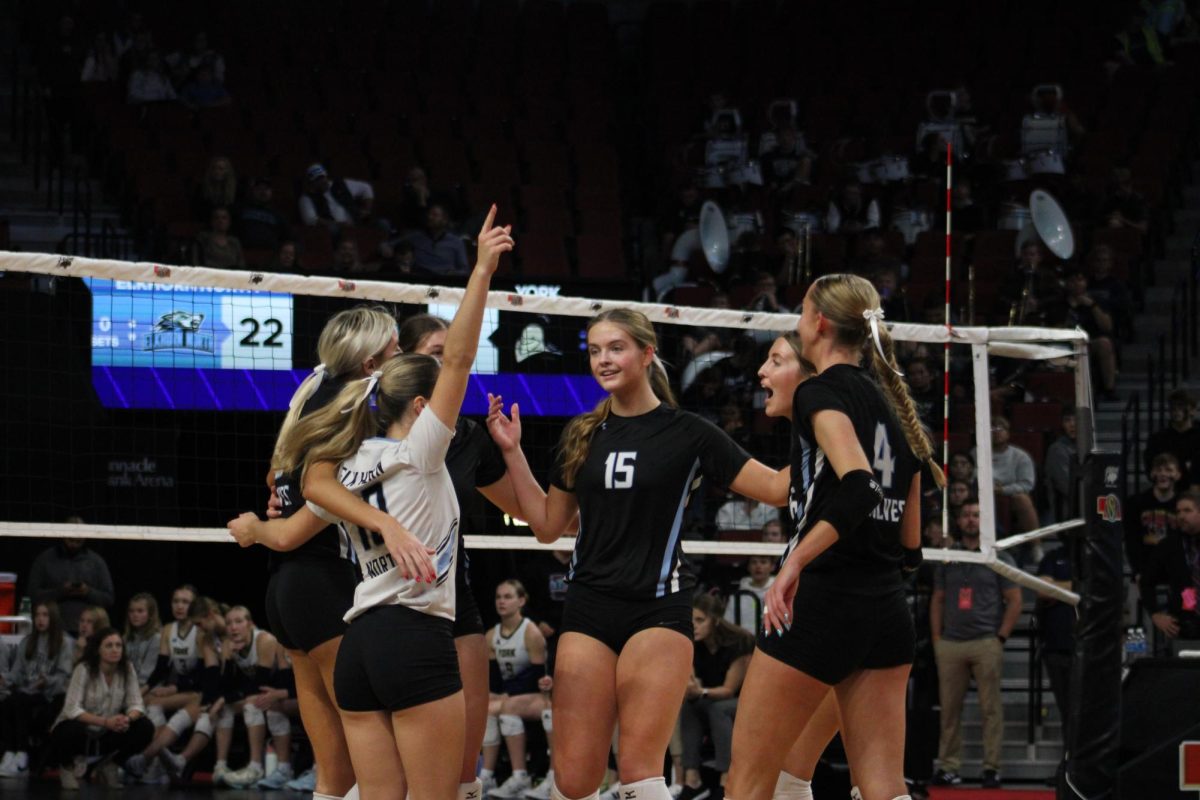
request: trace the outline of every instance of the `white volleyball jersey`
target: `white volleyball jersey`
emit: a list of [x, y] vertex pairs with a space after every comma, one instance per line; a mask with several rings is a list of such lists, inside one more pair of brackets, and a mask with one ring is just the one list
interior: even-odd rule
[[525, 640], [526, 630], [531, 621], [527, 617], [510, 635], [505, 636], [502, 631], [501, 625], [497, 624], [492, 630], [491, 639], [492, 648], [503, 679], [509, 681], [519, 676], [531, 666], [530, 656]]
[[455, 611], [455, 587], [454, 574], [458, 532], [459, 507], [444, 459], [455, 430], [446, 427], [430, 409], [419, 414], [405, 440], [377, 437], [364, 441], [355, 455], [339, 464], [338, 477], [346, 488], [361, 495], [368, 503], [392, 515], [427, 547], [432, 548], [436, 577], [433, 584], [403, 578], [381, 535], [343, 521], [310, 502], [312, 511], [329, 522], [343, 522], [355, 551], [363, 580], [356, 588], [353, 606], [343, 619], [348, 622], [370, 608], [386, 605], [403, 605], [420, 612], [453, 620]]
[[190, 674], [196, 667], [200, 660], [200, 652], [198, 640], [199, 627], [193, 623], [185, 636], [179, 636], [179, 622], [173, 622], [170, 627], [169, 642], [171, 665], [172, 670], [176, 676], [184, 676]]
[[240, 651], [236, 651], [232, 654], [232, 658], [239, 671], [245, 675], [251, 677], [255, 675], [255, 670], [258, 664], [257, 640], [261, 632], [258, 628], [252, 628], [249, 648], [244, 652]]

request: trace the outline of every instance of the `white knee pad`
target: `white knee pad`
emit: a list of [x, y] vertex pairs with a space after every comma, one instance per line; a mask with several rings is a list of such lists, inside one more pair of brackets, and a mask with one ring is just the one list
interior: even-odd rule
[[[341, 800], [360, 800], [359, 789], [357, 782], [347, 792]], [[329, 796], [329, 800], [337, 800], [337, 798], [333, 796]], [[316, 793], [314, 793], [314, 800], [318, 799]]]
[[203, 713], [197, 720], [194, 727], [195, 733], [204, 735], [212, 738], [214, 731], [214, 726], [211, 714]]
[[488, 746], [498, 746], [501, 742], [501, 736], [499, 724], [496, 716], [487, 716], [483, 745]]
[[242, 713], [243, 720], [247, 728], [265, 725], [265, 714], [260, 708], [248, 702], [243, 706]]
[[853, 786], [850, 792], [850, 796], [851, 800], [864, 800], [858, 786]]
[[621, 783], [621, 800], [672, 800], [664, 778], [660, 777], [646, 779], [632, 783]]
[[167, 721], [163, 708], [159, 705], [152, 705], [147, 707], [146, 716], [152, 723], [157, 728], [165, 726]]
[[266, 711], [266, 722], [269, 733], [273, 737], [280, 737], [289, 735], [291, 731], [290, 719], [285, 714], [272, 710]]
[[522, 718], [518, 716], [509, 714], [501, 714], [499, 717], [499, 729], [501, 734], [506, 737], [523, 734], [525, 730], [524, 722]]
[[544, 709], [541, 715], [541, 720], [543, 728], [547, 734], [553, 733], [553, 722], [552, 709]]
[[[569, 798], [560, 792], [556, 784], [551, 789], [551, 796], [552, 800], [573, 800], [575, 799]], [[599, 791], [598, 789], [587, 796], [577, 800], [599, 800]]]
[[178, 736], [182, 736], [185, 732], [191, 728], [194, 723], [187, 711], [183, 709], [178, 709], [167, 722], [165, 726], [170, 729]]
[[233, 712], [228, 706], [222, 707], [222, 709], [218, 717], [216, 725], [218, 730], [227, 730], [232, 728], [234, 724], [234, 717]]
[[797, 777], [781, 770], [774, 792], [774, 800], [814, 800], [810, 782]]
[[483, 787], [482, 782], [478, 777], [474, 781], [467, 783], [460, 783], [458, 789], [457, 800], [482, 800], [483, 792]]

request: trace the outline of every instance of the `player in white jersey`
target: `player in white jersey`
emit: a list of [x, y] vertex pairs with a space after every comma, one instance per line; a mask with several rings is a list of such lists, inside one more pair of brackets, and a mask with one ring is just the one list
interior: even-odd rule
[[[390, 515], [420, 540], [418, 551], [391, 548], [381, 535], [350, 522], [346, 525], [364, 577], [346, 618], [350, 625], [338, 653], [333, 684], [362, 798], [404, 798], [406, 789], [412, 800], [444, 800], [457, 794], [464, 736], [464, 706], [452, 633], [455, 602], [454, 572], [458, 530], [458, 506], [445, 461], [477, 348], [488, 288], [501, 254], [513, 248], [509, 227], [494, 227], [494, 205], [480, 233], [478, 259], [447, 337], [441, 367], [433, 357], [410, 354], [398, 355], [369, 379], [351, 384], [329, 406], [300, 420], [278, 456], [284, 469], [302, 468], [303, 491], [314, 511], [330, 520], [347, 518], [340, 511], [347, 488]], [[293, 517], [267, 522], [267, 526], [304, 526]], [[422, 765], [405, 774], [402, 763]], [[368, 438], [382, 429], [386, 436]]]
[[501, 621], [489, 631], [487, 637], [491, 667], [491, 699], [484, 741], [482, 779], [485, 786], [489, 783], [499, 755], [500, 737], [504, 739], [513, 769], [511, 776], [502, 784], [489, 790], [487, 796], [503, 800], [520, 797], [531, 788], [531, 781], [526, 769], [526, 750], [525, 719], [540, 719], [543, 711], [549, 708], [548, 697], [544, 698], [539, 686], [540, 680], [545, 677], [546, 649], [545, 637], [537, 626], [522, 614], [527, 598], [525, 587], [516, 578], [499, 583], [495, 595], [495, 607]]

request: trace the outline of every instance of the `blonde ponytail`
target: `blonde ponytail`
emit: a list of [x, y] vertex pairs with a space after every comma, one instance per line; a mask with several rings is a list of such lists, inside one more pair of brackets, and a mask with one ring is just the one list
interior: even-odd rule
[[376, 420], [368, 402], [360, 402], [365, 387], [363, 381], [355, 381], [346, 385], [332, 402], [296, 422], [286, 437], [281, 437], [274, 464], [275, 469], [290, 473], [300, 469], [302, 482], [309, 465], [319, 461], [339, 462], [353, 455], [363, 441], [376, 430]]
[[942, 467], [936, 462], [933, 443], [921, 420], [907, 384], [903, 378], [895, 359], [893, 342], [889, 332], [885, 326], [879, 325], [878, 335], [882, 353], [873, 347], [869, 348], [869, 356], [875, 376], [887, 395], [904, 433], [909, 446], [918, 459], [927, 463], [938, 488], [945, 488], [946, 480]]

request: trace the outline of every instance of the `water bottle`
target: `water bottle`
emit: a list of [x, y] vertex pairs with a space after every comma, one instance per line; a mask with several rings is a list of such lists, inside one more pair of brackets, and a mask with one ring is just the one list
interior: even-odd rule
[[269, 743], [266, 750], [264, 762], [264, 773], [269, 776], [274, 773], [278, 765], [278, 757], [274, 748], [273, 743]]
[[1134, 643], [1135, 645], [1134, 658], [1146, 657], [1148, 650], [1148, 643], [1144, 627], [1138, 626], [1134, 630]]
[[1124, 645], [1124, 663], [1127, 667], [1136, 657], [1140, 646], [1137, 640], [1138, 627], [1130, 627], [1125, 630]]
[[27, 619], [32, 619], [32, 602], [30, 597], [26, 596], [21, 598], [18, 615]]

